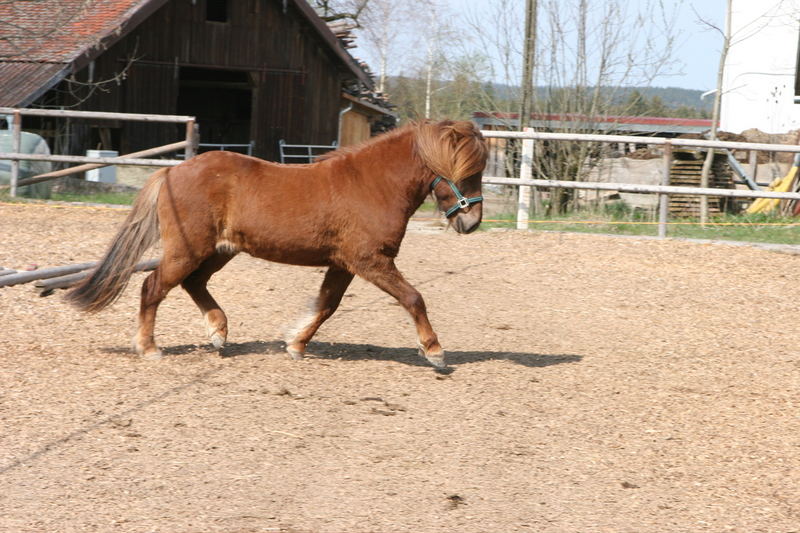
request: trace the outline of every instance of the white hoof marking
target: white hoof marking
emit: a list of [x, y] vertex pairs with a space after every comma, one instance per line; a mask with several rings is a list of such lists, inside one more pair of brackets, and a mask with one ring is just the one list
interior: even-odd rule
[[447, 365], [445, 357], [445, 353], [443, 350], [439, 353], [429, 354], [426, 353], [421, 343], [418, 347], [418, 351], [419, 355], [423, 357], [433, 365], [437, 368], [442, 369], [447, 368]]
[[216, 332], [211, 336], [210, 340], [211, 340], [212, 345], [216, 348], [214, 349], [220, 349], [224, 344], [226, 340], [222, 335]]
[[226, 336], [224, 336], [218, 328], [216, 324], [211, 324], [209, 317], [209, 313], [204, 314], [204, 319], [206, 326], [207, 334], [212, 344], [216, 349], [220, 349], [224, 344], [226, 340]]
[[304, 356], [302, 352], [290, 346], [287, 346], [286, 350], [287, 352], [293, 360], [297, 361], [302, 360]]
[[146, 353], [142, 355], [142, 358], [146, 360], [156, 361], [162, 359], [163, 357], [163, 353], [162, 351], [157, 349], [157, 350]]

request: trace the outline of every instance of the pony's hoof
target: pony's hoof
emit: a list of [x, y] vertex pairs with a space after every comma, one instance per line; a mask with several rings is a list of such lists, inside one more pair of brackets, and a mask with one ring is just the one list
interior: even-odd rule
[[445, 359], [445, 355], [444, 351], [440, 349], [431, 353], [427, 353], [420, 344], [418, 351], [419, 355], [423, 357], [435, 367], [438, 369], [443, 369], [447, 368], [447, 364]]
[[226, 341], [227, 333], [228, 332], [226, 322], [224, 319], [224, 315], [222, 315], [222, 321], [219, 320], [219, 316], [215, 316], [213, 312], [209, 312], [204, 315], [204, 317], [208, 338], [216, 350], [220, 349]]
[[304, 359], [304, 352], [301, 350], [291, 345], [287, 345], [286, 351], [293, 360], [298, 361]]
[[142, 359], [147, 360], [154, 361], [161, 360], [164, 356], [162, 351], [158, 349], [147, 352], [141, 355]]
[[226, 338], [217, 331], [210, 336], [210, 340], [215, 349], [219, 350], [226, 342]]

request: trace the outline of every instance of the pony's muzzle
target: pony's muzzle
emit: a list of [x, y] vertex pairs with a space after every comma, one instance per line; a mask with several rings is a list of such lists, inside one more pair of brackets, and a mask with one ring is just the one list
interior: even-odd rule
[[461, 213], [456, 214], [451, 220], [451, 223], [454, 229], [460, 234], [468, 234], [476, 230], [479, 226], [482, 219], [482, 213], [480, 209], [471, 208], [469, 212]]

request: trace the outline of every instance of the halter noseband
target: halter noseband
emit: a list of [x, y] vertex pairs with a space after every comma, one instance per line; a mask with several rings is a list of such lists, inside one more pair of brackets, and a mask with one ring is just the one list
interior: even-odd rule
[[445, 216], [448, 218], [461, 209], [467, 208], [472, 204], [482, 202], [484, 197], [479, 196], [468, 198], [464, 197], [463, 195], [453, 182], [441, 176], [437, 176], [430, 186], [432, 192], [440, 181], [445, 181], [451, 188], [456, 198], [456, 203], [445, 212]]

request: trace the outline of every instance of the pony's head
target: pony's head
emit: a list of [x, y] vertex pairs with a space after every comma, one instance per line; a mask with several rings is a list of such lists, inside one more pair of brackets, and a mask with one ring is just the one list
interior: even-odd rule
[[488, 153], [488, 149], [479, 129], [470, 121], [443, 121], [435, 123], [421, 123], [417, 125], [416, 145], [417, 153], [431, 173], [430, 188], [439, 207], [446, 215], [451, 226], [459, 233], [469, 233], [478, 228], [482, 218], [481, 180]]

